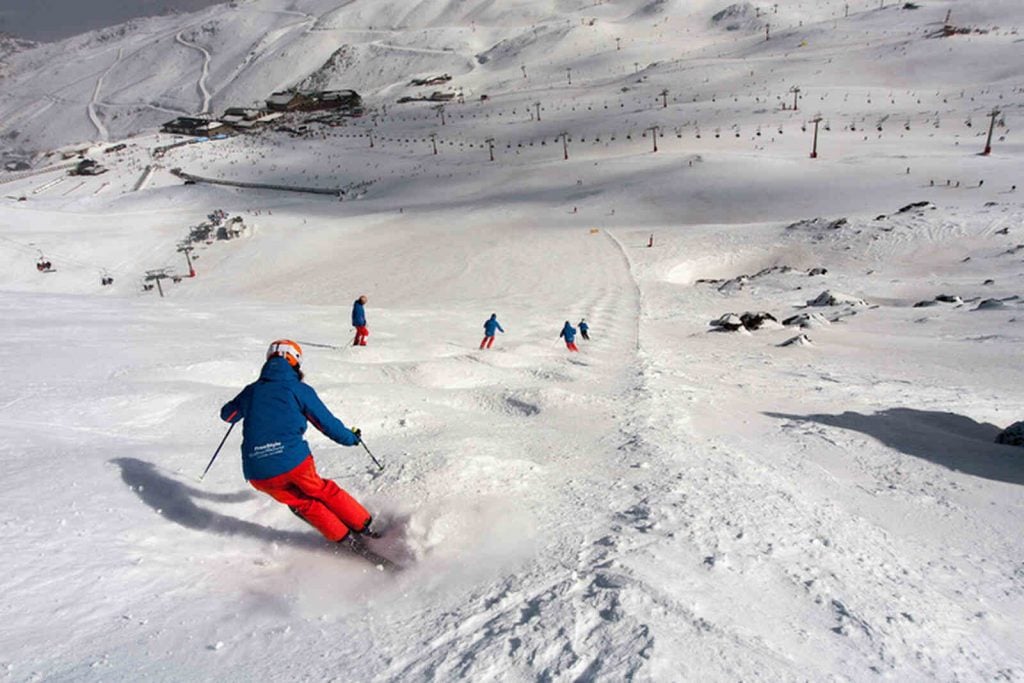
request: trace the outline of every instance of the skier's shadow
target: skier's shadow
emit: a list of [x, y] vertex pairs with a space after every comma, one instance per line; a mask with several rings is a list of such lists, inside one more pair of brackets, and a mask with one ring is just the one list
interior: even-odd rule
[[161, 473], [153, 463], [133, 458], [117, 458], [109, 461], [120, 468], [122, 479], [140, 499], [144, 503], [166, 519], [189, 529], [227, 536], [243, 536], [266, 542], [271, 542], [314, 551], [329, 551], [331, 546], [318, 535], [278, 530], [218, 513], [197, 505], [194, 500], [205, 500], [217, 503], [235, 503], [249, 501], [257, 495], [246, 490], [228, 494], [204, 491], [187, 485]]
[[992, 480], [1024, 485], [1024, 461], [1018, 448], [993, 443], [1001, 428], [987, 423], [980, 423], [968, 417], [948, 412], [918, 410], [907, 408], [891, 408], [868, 415], [850, 411], [840, 414], [822, 414], [800, 415], [766, 412], [767, 416], [800, 422], [811, 422], [863, 433], [902, 453], [923, 459], [952, 470]]

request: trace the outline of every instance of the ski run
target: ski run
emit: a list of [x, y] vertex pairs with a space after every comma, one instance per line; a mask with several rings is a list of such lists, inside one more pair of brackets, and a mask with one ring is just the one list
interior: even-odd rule
[[[247, 0], [129, 22], [47, 44], [2, 40], [0, 45], [0, 319], [0, 460], [3, 464], [0, 681], [1024, 681], [1024, 451], [995, 437], [1024, 416], [1024, 150], [1017, 129], [1024, 114], [1024, 5], [1016, 0], [714, 2], [710, 1]], [[382, 537], [329, 542], [312, 523], [242, 477], [242, 425], [228, 433], [220, 410], [258, 377], [274, 340], [297, 341], [305, 380], [344, 430], [313, 409], [306, 438], [318, 471], [356, 499]], [[358, 92], [361, 110], [290, 111], [232, 134], [188, 136], [159, 131], [169, 119], [257, 107], [287, 89], [308, 93]], [[278, 345], [269, 355], [295, 394], [296, 351]], [[353, 301], [363, 294], [366, 336], [354, 337]]]

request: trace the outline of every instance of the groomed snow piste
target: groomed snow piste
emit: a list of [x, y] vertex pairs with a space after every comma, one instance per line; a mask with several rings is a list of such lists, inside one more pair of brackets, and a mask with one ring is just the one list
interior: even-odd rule
[[[1016, 135], [1024, 95], [1023, 6], [1012, 0], [737, 3], [621, 0], [599, 3], [255, 0], [144, 20], [6, 54], [0, 72], [2, 150], [33, 168], [0, 175], [0, 424], [2, 439], [0, 678], [7, 680], [697, 681], [912, 680], [1024, 680], [1024, 450], [993, 443], [1000, 429], [1024, 417], [1020, 350], [1024, 337], [1024, 150]], [[284, 336], [305, 343], [307, 380], [386, 465], [378, 474], [366, 454], [307, 432], [320, 470], [362, 501], [389, 530], [376, 547], [405, 566], [391, 574], [329, 547], [316, 532], [242, 479], [235, 433], [203, 482], [198, 479], [225, 431], [217, 410], [257, 375], [268, 342]], [[158, 151], [185, 139], [155, 132], [168, 118], [254, 104], [288, 86], [357, 89], [368, 114], [335, 127], [289, 117], [281, 127]], [[216, 208], [246, 221], [241, 237], [195, 242], [193, 278], [177, 245]], [[461, 96], [440, 109], [396, 99], [426, 92], [409, 80], [444, 73]], [[351, 349], [350, 304], [368, 295], [369, 346]], [[108, 173], [73, 177], [57, 150], [85, 149]], [[341, 196], [182, 181], [172, 170], [213, 181], [336, 190]], [[571, 355], [556, 335], [586, 317], [592, 337]], [[718, 330], [709, 321], [765, 312], [758, 329]], [[476, 349], [491, 312], [506, 329], [489, 352]], [[981, 156], [994, 110], [993, 152]], [[809, 158], [818, 114], [818, 158]]]

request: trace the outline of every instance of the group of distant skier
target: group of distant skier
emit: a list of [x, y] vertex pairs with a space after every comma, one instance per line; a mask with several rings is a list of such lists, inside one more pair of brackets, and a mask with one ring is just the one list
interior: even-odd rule
[[[353, 303], [351, 318], [351, 323], [355, 331], [352, 346], [366, 346], [369, 333], [365, 309], [368, 299], [366, 295], [361, 295]], [[489, 349], [493, 347], [497, 332], [506, 333], [497, 319], [497, 315], [493, 313], [483, 324], [484, 336], [479, 346], [480, 350]], [[571, 353], [580, 351], [575, 342], [577, 330], [567, 319], [558, 337], [564, 340], [567, 348]], [[578, 324], [578, 332], [584, 340], [589, 340], [589, 326], [585, 319], [581, 319]]]
[[[309, 444], [302, 438], [309, 422], [327, 437], [344, 447], [362, 444], [361, 429], [348, 427], [324, 405], [313, 388], [304, 382], [301, 345], [294, 341], [282, 338], [271, 343], [258, 379], [221, 407], [220, 418], [231, 425], [243, 420], [242, 462], [244, 478], [256, 489], [287, 505], [294, 514], [315, 528], [330, 541], [345, 545], [359, 554], [367, 554], [364, 539], [378, 537], [379, 533], [372, 528], [372, 514], [332, 480], [322, 478], [317, 471]], [[365, 309], [368, 298], [362, 295], [353, 302], [351, 320], [355, 333], [352, 346], [366, 346], [369, 333]], [[485, 334], [479, 349], [491, 349], [497, 332], [505, 333], [495, 313], [483, 325]], [[575, 340], [578, 329], [566, 321], [559, 335], [570, 352], [579, 352]], [[578, 328], [583, 340], [589, 340], [589, 325], [581, 318]]]
[[[484, 324], [485, 335], [479, 346], [481, 350], [486, 349], [490, 349], [493, 345], [495, 338], [496, 332], [505, 332], [496, 318], [496, 314], [492, 314]], [[578, 352], [579, 350], [575, 343], [575, 338], [578, 328], [574, 328], [569, 321], [566, 321], [558, 337], [565, 340], [567, 349], [572, 352]], [[589, 340], [589, 326], [585, 319], [581, 319], [578, 325], [579, 332], [584, 340]]]

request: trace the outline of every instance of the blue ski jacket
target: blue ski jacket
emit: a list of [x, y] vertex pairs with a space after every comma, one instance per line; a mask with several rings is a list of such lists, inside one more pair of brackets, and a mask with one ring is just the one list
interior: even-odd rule
[[492, 337], [496, 335], [496, 330], [504, 333], [503, 328], [497, 320], [496, 315], [492, 315], [484, 324], [485, 334], [486, 337]]
[[342, 445], [353, 446], [359, 443], [359, 438], [328, 410], [312, 387], [302, 382], [287, 360], [281, 357], [271, 357], [264, 365], [257, 381], [245, 387], [237, 396], [222, 407], [220, 416], [225, 422], [234, 423], [244, 419], [242, 450], [243, 473], [247, 481], [274, 477], [292, 470], [311, 454], [311, 449], [303, 437], [308, 421], [329, 438]]
[[559, 336], [565, 339], [566, 343], [573, 343], [576, 335], [576, 329], [566, 322]]
[[587, 333], [589, 330], [589, 326], [587, 322], [581, 321], [579, 324], [579, 330], [583, 333]]
[[366, 318], [363, 304], [358, 299], [353, 303], [352, 316], [352, 327], [362, 327], [366, 325]]

